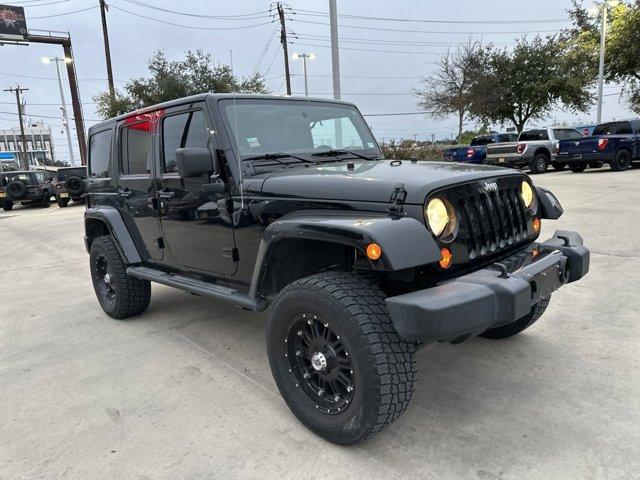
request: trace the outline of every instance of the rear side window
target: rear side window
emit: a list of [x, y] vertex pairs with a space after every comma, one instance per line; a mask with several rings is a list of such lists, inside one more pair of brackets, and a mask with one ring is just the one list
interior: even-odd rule
[[196, 110], [175, 115], [169, 116], [164, 119], [162, 128], [164, 169], [164, 173], [174, 173], [178, 171], [176, 162], [175, 153], [178, 148], [207, 148], [207, 134], [204, 114], [202, 110]]
[[102, 131], [91, 136], [90, 140], [89, 163], [90, 164], [89, 169], [91, 178], [105, 178], [109, 177], [109, 163], [112, 138], [112, 130]]
[[491, 135], [486, 135], [484, 136], [474, 137], [471, 142], [470, 146], [481, 146], [490, 144], [495, 143], [495, 137]]
[[609, 135], [628, 134], [632, 134], [633, 132], [630, 122], [612, 122], [608, 123], [599, 125], [594, 128], [593, 135]]
[[548, 140], [548, 135], [547, 130], [541, 129], [534, 130], [524, 131], [520, 134], [519, 141], [529, 141], [544, 140]]
[[573, 129], [565, 129], [564, 131], [565, 135], [565, 139], [573, 140], [577, 140], [583, 137], [583, 135], [580, 131]]
[[562, 140], [567, 138], [565, 129], [554, 129], [553, 132], [554, 136], [556, 140]]
[[122, 174], [127, 175], [131, 175], [150, 174], [152, 162], [152, 125], [151, 121], [143, 121], [125, 126], [121, 131], [121, 150]]
[[512, 142], [517, 141], [517, 134], [500, 134], [498, 138], [499, 142]]

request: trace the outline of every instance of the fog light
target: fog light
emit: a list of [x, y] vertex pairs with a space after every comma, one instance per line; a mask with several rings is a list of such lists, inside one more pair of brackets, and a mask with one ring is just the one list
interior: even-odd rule
[[446, 269], [450, 267], [452, 263], [453, 258], [452, 256], [452, 252], [447, 248], [445, 247], [440, 250], [441, 255], [441, 259], [439, 262], [440, 267], [444, 269]]
[[541, 222], [539, 218], [535, 217], [533, 220], [532, 224], [534, 232], [537, 233], [540, 231], [541, 226]]
[[381, 247], [377, 244], [375, 243], [371, 243], [367, 246], [366, 251], [366, 253], [367, 257], [371, 260], [377, 260], [381, 257], [382, 253]]

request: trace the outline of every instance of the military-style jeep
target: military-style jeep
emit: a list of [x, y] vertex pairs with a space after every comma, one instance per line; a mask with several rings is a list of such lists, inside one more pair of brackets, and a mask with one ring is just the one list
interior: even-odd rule
[[477, 335], [494, 340], [509, 337], [529, 328], [545, 311], [553, 291], [587, 274], [590, 256], [577, 232], [558, 231], [546, 241], [538, 241], [542, 219], [557, 219], [564, 212], [554, 194], [533, 184], [525, 173], [496, 167], [385, 159], [361, 114], [353, 104], [317, 99], [205, 94], [173, 101], [108, 120], [89, 129], [89, 184], [85, 222], [85, 238], [95, 292], [105, 313], [119, 320], [144, 312], [150, 303], [151, 281], [225, 301], [254, 312], [268, 309], [267, 350], [272, 372], [284, 400], [303, 424], [335, 444], [354, 444], [385, 428], [406, 411], [416, 382], [415, 349], [436, 342], [458, 343]]
[[0, 173], [0, 204], [5, 211], [12, 210], [15, 203], [27, 205], [39, 204], [43, 207], [49, 207], [53, 193], [53, 188], [51, 182], [45, 173], [41, 171], [15, 171], [11, 172]]
[[67, 167], [65, 168], [59, 168], [57, 172], [57, 180], [54, 184], [56, 201], [59, 207], [63, 208], [67, 206], [72, 199], [75, 202], [82, 202], [86, 187], [87, 171], [86, 167]]

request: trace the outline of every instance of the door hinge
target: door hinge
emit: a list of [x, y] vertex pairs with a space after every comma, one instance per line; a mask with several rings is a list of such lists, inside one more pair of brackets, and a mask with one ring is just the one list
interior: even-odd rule
[[395, 185], [391, 197], [389, 206], [387, 211], [394, 213], [399, 213], [403, 211], [403, 207], [407, 194], [406, 190], [404, 188], [404, 184], [400, 183]]
[[157, 238], [152, 242], [155, 247], [159, 249], [163, 249], [165, 248], [165, 244], [164, 241], [162, 237], [158, 237], [160, 238]]

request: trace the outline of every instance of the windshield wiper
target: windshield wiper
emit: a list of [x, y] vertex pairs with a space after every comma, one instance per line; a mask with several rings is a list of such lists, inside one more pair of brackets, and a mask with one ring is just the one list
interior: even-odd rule
[[243, 158], [242, 161], [250, 161], [269, 160], [273, 160], [281, 164], [285, 164], [285, 162], [278, 161], [281, 159], [288, 158], [293, 158], [301, 161], [307, 163], [317, 163], [313, 160], [309, 159], [293, 154], [287, 153], [266, 153], [268, 154], [257, 155]]
[[369, 160], [373, 160], [379, 157], [372, 157], [361, 154], [350, 150], [342, 149], [331, 149], [329, 150], [323, 151], [311, 154], [311, 156], [330, 156], [351, 155], [362, 159]]

